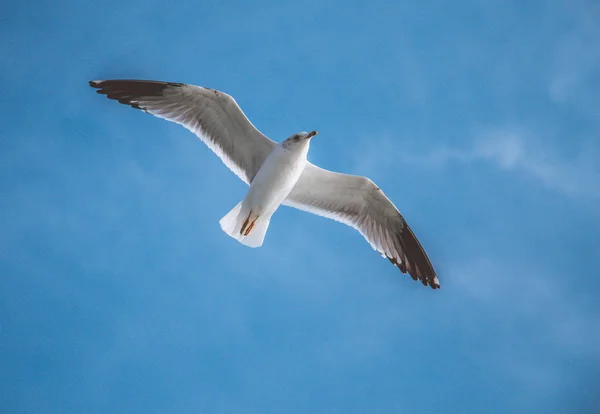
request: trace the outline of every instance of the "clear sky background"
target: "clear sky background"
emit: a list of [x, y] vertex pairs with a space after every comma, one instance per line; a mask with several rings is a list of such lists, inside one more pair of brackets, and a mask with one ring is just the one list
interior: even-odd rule
[[[235, 412], [346, 413], [594, 413], [600, 402], [600, 9], [595, 1], [316, 1], [196, 2], [42, 0], [5, 3], [0, 18], [0, 311], [0, 413], [231, 413]], [[308, 158], [322, 167], [371, 177], [397, 205], [429, 253], [442, 285], [438, 292], [421, 286], [382, 258], [352, 228], [285, 207], [275, 214], [262, 249], [248, 249], [223, 233], [217, 221], [245, 196], [246, 187], [188, 130], [98, 96], [86, 82], [106, 78], [137, 78], [185, 82], [218, 89], [233, 95], [257, 128], [277, 142], [298, 131], [319, 130]]]

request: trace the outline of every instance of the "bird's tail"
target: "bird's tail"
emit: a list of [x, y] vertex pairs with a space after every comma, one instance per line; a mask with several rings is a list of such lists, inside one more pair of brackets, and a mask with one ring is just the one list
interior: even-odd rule
[[253, 214], [251, 210], [247, 210], [241, 201], [228, 213], [219, 221], [220, 225], [223, 231], [243, 244], [250, 247], [260, 247], [263, 243], [270, 221], [271, 215], [266, 216]]

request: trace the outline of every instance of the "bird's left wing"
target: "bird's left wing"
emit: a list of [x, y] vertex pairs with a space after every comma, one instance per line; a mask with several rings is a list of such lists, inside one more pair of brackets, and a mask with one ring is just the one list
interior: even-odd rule
[[182, 125], [194, 133], [216, 153], [221, 159], [240, 179], [249, 184], [260, 168], [268, 155], [276, 144], [255, 128], [232, 97], [220, 91], [187, 84], [155, 81], [135, 80], [99, 80], [90, 82], [90, 86], [97, 88], [98, 93], [156, 116]]
[[354, 227], [365, 237], [372, 247], [398, 267], [404, 273], [408, 272], [414, 280], [418, 279], [425, 285], [435, 289], [440, 287], [439, 281], [427, 255], [421, 245], [401, 214], [381, 190], [369, 178], [338, 173], [326, 170], [308, 162], [299, 180], [283, 204], [329, 218]]

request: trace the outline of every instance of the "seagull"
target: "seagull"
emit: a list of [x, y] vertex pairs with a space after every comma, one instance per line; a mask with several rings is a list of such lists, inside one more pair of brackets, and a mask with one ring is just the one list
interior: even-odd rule
[[161, 118], [180, 124], [198, 136], [249, 188], [245, 198], [220, 220], [220, 226], [225, 233], [249, 247], [258, 247], [262, 245], [272, 216], [280, 205], [286, 205], [340, 222], [357, 229], [374, 249], [414, 280], [420, 280], [423, 285], [436, 289], [440, 287], [435, 271], [425, 251], [399, 211], [378, 186], [367, 177], [344, 174], [323, 169], [309, 162], [307, 156], [310, 144], [318, 131], [296, 133], [278, 144], [264, 135], [252, 124], [232, 97], [218, 90], [182, 83], [141, 80], [95, 80], [88, 83], [99, 93], [119, 102]]

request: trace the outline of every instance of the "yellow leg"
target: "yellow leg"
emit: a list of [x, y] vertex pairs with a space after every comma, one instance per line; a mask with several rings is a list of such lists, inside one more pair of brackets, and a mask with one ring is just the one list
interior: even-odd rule
[[248, 225], [252, 211], [251, 213], [251, 210], [248, 216], [244, 222], [242, 228], [241, 227], [240, 234], [243, 235], [247, 235], [243, 233], [245, 232], [244, 231]]
[[248, 236], [253, 228], [258, 217], [256, 217], [250, 224], [248, 228], [244, 234], [244, 236]]

